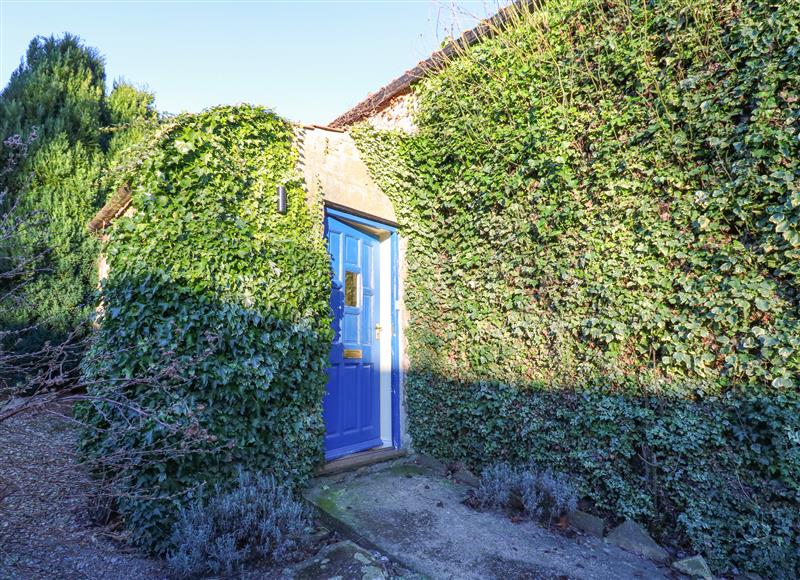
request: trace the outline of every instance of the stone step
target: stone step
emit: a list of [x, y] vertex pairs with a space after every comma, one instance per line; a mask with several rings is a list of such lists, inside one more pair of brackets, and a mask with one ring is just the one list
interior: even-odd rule
[[363, 467], [404, 457], [408, 454], [405, 450], [401, 450], [390, 448], [377, 448], [353, 454], [325, 463], [317, 472], [317, 476], [327, 476], [355, 470]]

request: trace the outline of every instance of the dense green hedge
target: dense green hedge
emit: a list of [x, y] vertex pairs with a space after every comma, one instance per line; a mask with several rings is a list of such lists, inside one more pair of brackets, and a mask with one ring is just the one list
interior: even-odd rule
[[[330, 288], [329, 263], [322, 236], [321, 205], [309, 205], [295, 169], [292, 126], [260, 107], [216, 107], [199, 115], [184, 115], [169, 121], [139, 148], [143, 156], [122, 162], [123, 176], [132, 186], [134, 215], [114, 222], [106, 248], [111, 276], [102, 284], [103, 316], [85, 367], [86, 379], [95, 384], [90, 394], [103, 397], [80, 411], [91, 427], [84, 434], [84, 451], [102, 462], [106, 457], [128, 456], [136, 459], [109, 466], [106, 475], [118, 486], [119, 509], [138, 543], [162, 551], [177, 507], [196, 494], [235, 479], [238, 466], [274, 474], [280, 480], [303, 481], [321, 457], [323, 430], [321, 407], [326, 381], [325, 369], [331, 336], [328, 304]], [[288, 214], [276, 212], [275, 191], [278, 184], [287, 186]]]
[[636, 516], [658, 534], [709, 556], [719, 571], [736, 567], [775, 576], [800, 574], [800, 460], [798, 456], [800, 341], [798, 279], [800, 241], [800, 5], [794, 2], [661, 0], [551, 0], [519, 18], [497, 36], [467, 50], [440, 72], [415, 85], [417, 131], [413, 136], [361, 127], [353, 132], [374, 177], [393, 200], [409, 246], [406, 302], [412, 317], [407, 335], [411, 364], [408, 387], [410, 432], [418, 449], [481, 464], [508, 456], [567, 468], [602, 511]]

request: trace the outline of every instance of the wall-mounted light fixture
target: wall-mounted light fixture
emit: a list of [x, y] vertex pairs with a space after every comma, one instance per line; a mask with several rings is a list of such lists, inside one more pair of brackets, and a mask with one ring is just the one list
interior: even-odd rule
[[286, 188], [281, 185], [277, 185], [277, 210], [279, 214], [286, 214], [287, 210], [287, 199]]

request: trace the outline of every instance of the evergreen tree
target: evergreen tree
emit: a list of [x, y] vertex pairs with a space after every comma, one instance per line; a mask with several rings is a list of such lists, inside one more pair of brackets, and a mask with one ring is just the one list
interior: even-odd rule
[[141, 142], [157, 126], [158, 118], [154, 105], [154, 95], [131, 84], [123, 81], [116, 81], [113, 88], [106, 101], [107, 110], [110, 120], [110, 126], [111, 138], [107, 148], [108, 166], [111, 174], [115, 173], [114, 168], [115, 164], [120, 162], [129, 148]]
[[155, 120], [152, 95], [138, 90], [126, 83], [118, 83], [110, 96], [105, 95], [105, 69], [103, 59], [95, 49], [87, 47], [75, 36], [66, 33], [63, 37], [35, 38], [30, 44], [26, 56], [0, 95], [0, 137], [18, 135], [23, 139], [35, 133], [26, 161], [14, 171], [0, 176], [0, 190], [8, 191], [2, 204], [28, 219], [29, 225], [12, 238], [0, 243], [0, 266], [19, 262], [19, 257], [46, 253], [22, 277], [2, 283], [17, 288], [23, 282], [22, 291], [15, 293], [13, 304], [0, 310], [0, 329], [26, 329], [16, 347], [28, 351], [35, 351], [46, 341], [60, 341], [91, 314], [97, 281], [96, 265], [99, 249], [98, 241], [86, 230], [86, 225], [108, 194], [101, 179], [111, 151], [117, 155], [143, 134], [143, 120]]

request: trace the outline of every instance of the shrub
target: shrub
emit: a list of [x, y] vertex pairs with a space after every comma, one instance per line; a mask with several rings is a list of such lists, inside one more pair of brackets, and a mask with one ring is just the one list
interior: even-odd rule
[[[295, 170], [296, 156], [291, 125], [262, 107], [219, 107], [197, 115], [181, 115], [158, 129], [139, 149], [141, 158], [125, 161], [120, 179], [131, 185], [135, 214], [112, 223], [106, 248], [110, 273], [102, 288], [104, 312], [84, 365], [84, 377], [97, 399], [81, 411], [87, 425], [82, 445], [87, 457], [100, 459], [112, 453], [145, 456], [144, 460], [98, 474], [120, 485], [119, 509], [136, 542], [159, 553], [167, 547], [167, 533], [180, 507], [219, 483], [223, 488], [237, 477], [238, 467], [269, 473], [288, 485], [302, 484], [322, 457], [324, 429], [322, 407], [331, 334], [329, 313], [330, 267], [322, 233], [322, 206], [310, 206]], [[283, 216], [275, 209], [274, 192], [278, 183], [286, 185], [289, 211]], [[127, 385], [123, 394], [116, 391], [123, 378]], [[160, 376], [157, 386], [144, 378]], [[184, 439], [192, 444], [180, 452]]]
[[309, 522], [304, 506], [293, 498], [291, 487], [278, 484], [272, 476], [261, 474], [254, 475], [241, 471], [233, 490], [226, 492], [218, 485], [207, 503], [198, 501], [182, 509], [175, 524], [170, 541], [174, 547], [167, 555], [169, 567], [181, 577], [197, 576], [206, 573], [231, 575], [239, 569], [243, 563], [253, 558], [279, 563], [290, 559], [302, 546]]
[[577, 494], [565, 475], [555, 474], [548, 470], [541, 471], [532, 466], [513, 468], [506, 463], [500, 462], [492, 465], [483, 470], [475, 497], [481, 506], [491, 508], [511, 508], [519, 501], [524, 512], [533, 518], [546, 520], [548, 527], [553, 520], [575, 510], [577, 505]]
[[521, 470], [518, 485], [524, 511], [529, 515], [538, 519], [546, 519], [549, 526], [553, 521], [575, 510], [577, 506], [577, 494], [564, 474], [555, 474], [549, 471], [541, 472], [531, 468]]
[[481, 506], [489, 508], [505, 508], [509, 506], [512, 498], [512, 494], [516, 489], [519, 476], [508, 464], [500, 462], [492, 465], [483, 470], [481, 474], [480, 483], [474, 495]]
[[508, 467], [490, 467], [497, 462], [543, 470], [555, 465], [566, 475], [579, 496], [591, 499], [601, 516], [625, 516], [645, 523], [659, 540], [705, 554], [721, 570], [733, 562], [740, 569], [772, 571], [771, 577], [791, 577], [798, 563], [800, 512], [797, 508], [800, 422], [800, 395], [773, 397], [753, 391], [693, 402], [679, 397], [637, 396], [620, 392], [620, 386], [598, 383], [567, 390], [552, 389], [545, 385], [520, 385], [456, 382], [440, 376], [409, 376], [408, 407], [411, 435], [419, 452], [486, 468], [495, 481], [481, 483], [487, 497], [503, 497], [501, 490], [508, 488]]

